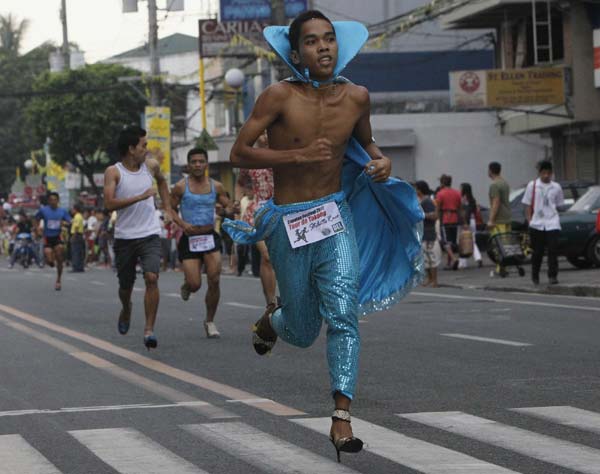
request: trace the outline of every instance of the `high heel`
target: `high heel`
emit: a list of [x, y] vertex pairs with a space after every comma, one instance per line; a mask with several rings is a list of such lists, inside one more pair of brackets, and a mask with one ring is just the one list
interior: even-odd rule
[[[277, 340], [277, 335], [269, 337], [263, 337], [258, 334], [259, 328], [264, 318], [267, 317], [270, 325], [271, 317], [274, 311], [280, 307], [280, 302], [278, 297], [277, 302], [269, 304], [264, 314], [252, 327], [253, 336], [252, 343], [257, 354], [262, 355], [270, 353]], [[271, 330], [274, 332], [271, 325]]]
[[[341, 463], [341, 452], [353, 453], [357, 453], [361, 451], [363, 447], [363, 441], [353, 436], [335, 439], [332, 433], [330, 435], [330, 440], [336, 449], [337, 461]], [[332, 420], [337, 420], [351, 423], [351, 417], [349, 411], [340, 409], [335, 409], [332, 415]]]
[[152, 348], [156, 348], [157, 346], [157, 339], [155, 335], [153, 334], [149, 334], [151, 335], [146, 335], [143, 340], [144, 344], [148, 351]]

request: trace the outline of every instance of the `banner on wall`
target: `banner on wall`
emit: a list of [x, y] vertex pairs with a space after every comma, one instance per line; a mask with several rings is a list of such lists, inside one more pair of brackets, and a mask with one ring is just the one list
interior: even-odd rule
[[[220, 0], [220, 21], [226, 21], [249, 20], [267, 20], [271, 18], [271, 4], [270, 0]], [[307, 0], [284, 0], [286, 17], [293, 18], [303, 11], [307, 10]]]

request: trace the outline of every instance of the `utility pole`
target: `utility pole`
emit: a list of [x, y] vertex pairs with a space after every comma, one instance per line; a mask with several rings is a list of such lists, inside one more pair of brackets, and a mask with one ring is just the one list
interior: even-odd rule
[[[284, 0], [271, 0], [271, 23], [274, 25], [285, 25], [286, 23], [285, 4]], [[273, 64], [275, 68], [276, 72], [276, 79], [281, 80], [285, 78], [288, 74], [287, 68], [285, 64], [284, 64], [278, 57]]]
[[63, 35], [62, 52], [64, 64], [64, 70], [70, 70], [70, 48], [68, 38], [67, 19], [66, 4], [66, 0], [61, 0], [61, 10], [60, 14], [62, 25]]
[[148, 0], [149, 37], [148, 44], [149, 42], [150, 66], [151, 73], [150, 84], [150, 94], [151, 92], [150, 103], [152, 106], [156, 106], [160, 105], [159, 88], [160, 65], [158, 51], [158, 36], [157, 9], [156, 0]]

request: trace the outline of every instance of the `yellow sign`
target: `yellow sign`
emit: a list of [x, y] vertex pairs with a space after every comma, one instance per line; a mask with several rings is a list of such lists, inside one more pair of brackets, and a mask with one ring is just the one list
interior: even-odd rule
[[453, 106], [466, 109], [479, 108], [510, 108], [531, 105], [560, 105], [565, 103], [565, 68], [530, 68], [525, 69], [474, 71], [459, 71], [450, 73], [451, 102]]
[[147, 132], [147, 147], [152, 156], [158, 160], [160, 164], [161, 171], [168, 179], [171, 171], [171, 136], [170, 127], [171, 121], [170, 108], [166, 107], [145, 107], [145, 120]]
[[565, 103], [565, 80], [563, 68], [532, 68], [530, 69], [505, 70], [487, 71], [487, 101], [489, 107], [512, 107], [522, 105], [537, 105], [554, 104], [559, 105]]
[[64, 168], [56, 163], [52, 160], [48, 160], [48, 163], [46, 171], [47, 179], [47, 186], [49, 191], [57, 191], [59, 188], [59, 183], [65, 180], [66, 173]]

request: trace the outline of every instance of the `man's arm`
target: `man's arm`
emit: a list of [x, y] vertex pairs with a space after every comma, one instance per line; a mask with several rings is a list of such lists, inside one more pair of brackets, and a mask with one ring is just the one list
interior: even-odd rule
[[495, 221], [499, 210], [500, 204], [500, 196], [496, 196], [491, 198], [491, 205], [489, 218], [488, 223], [488, 227], [493, 227], [496, 225]]
[[387, 180], [391, 173], [391, 162], [389, 158], [385, 157], [379, 148], [375, 143], [372, 134], [372, 130], [370, 122], [370, 98], [367, 89], [363, 87], [358, 87], [357, 94], [357, 98], [363, 109], [363, 112], [355, 127], [353, 134], [359, 143], [373, 160], [366, 165], [366, 173], [371, 176], [375, 182], [379, 182]]
[[155, 179], [157, 183], [158, 193], [160, 197], [163, 204], [163, 208], [166, 215], [172, 219], [173, 219], [173, 212], [171, 206], [170, 196], [168, 184], [165, 177], [160, 169], [160, 165], [157, 160], [153, 159], [147, 159], [146, 164], [151, 173]]
[[525, 215], [527, 222], [531, 222], [533, 215], [533, 205], [534, 207], [533, 198], [533, 186], [530, 182], [526, 188], [524, 196], [521, 202], [525, 205]]
[[273, 168], [304, 163], [325, 161], [333, 159], [332, 144], [327, 138], [317, 138], [310, 146], [300, 149], [280, 150], [268, 148], [254, 148], [254, 144], [261, 134], [267, 129], [278, 119], [288, 96], [287, 88], [291, 86], [284, 83], [277, 83], [267, 88], [259, 97], [250, 116], [242, 127], [230, 155], [230, 160], [233, 166], [243, 168]]
[[115, 192], [118, 181], [118, 171], [114, 166], [110, 166], [105, 172], [104, 195], [104, 205], [109, 211], [120, 210], [147, 198], [156, 195], [156, 191], [151, 187], [143, 193], [139, 195], [127, 198], [117, 199], [115, 196]]

